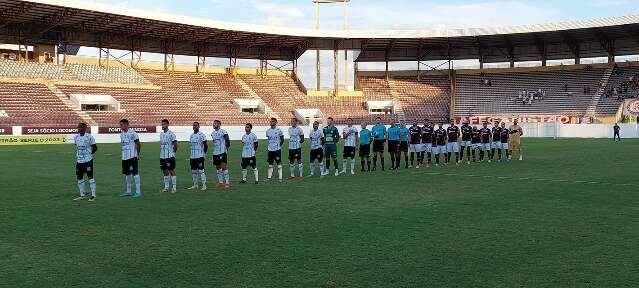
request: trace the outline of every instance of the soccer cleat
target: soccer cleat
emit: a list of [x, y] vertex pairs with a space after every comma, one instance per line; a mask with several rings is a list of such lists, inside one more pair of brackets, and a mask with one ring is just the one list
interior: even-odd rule
[[489, 158], [487, 162], [490, 163], [491, 163], [491, 160]]
[[523, 156], [520, 156], [519, 159], [519, 161], [522, 161], [523, 160]]
[[121, 197], [128, 197], [134, 195], [130, 192], [124, 192], [118, 195]]
[[199, 190], [199, 187], [197, 186], [192, 186], [188, 188], [186, 189], [188, 190]]
[[91, 196], [88, 201], [90, 202], [94, 202], [96, 199], [96, 197], [92, 196]]
[[304, 179], [304, 177], [302, 176], [300, 176], [298, 177], [300, 181], [303, 181]]
[[218, 189], [222, 188], [224, 185], [223, 183], [218, 183], [220, 182], [216, 183], [215, 188]]
[[259, 184], [259, 181], [256, 180], [255, 183], [256, 185]]
[[283, 180], [282, 179], [278, 179], [279, 184], [280, 183], [283, 183]]
[[339, 172], [340, 171], [336, 170], [334, 176], [339, 176]]
[[469, 161], [467, 161], [467, 165], [470, 165], [472, 163]]
[[141, 197], [141, 193], [136, 193], [132, 195], [132, 198], [140, 198]]
[[169, 192], [168, 188], [163, 188], [162, 190], [161, 188], [161, 193], [165, 193]]
[[203, 191], [207, 190], [207, 186], [205, 185], [204, 184], [201, 188], [201, 191]]
[[173, 194], [177, 193], [177, 189], [175, 188], [174, 187], [171, 191], [172, 195]]
[[222, 189], [226, 189], [224, 190], [229, 189], [232, 187], [230, 184], [229, 184], [224, 184], [222, 187]]
[[[405, 168], [414, 168], [412, 167], [414, 166], [410, 165]], [[418, 164], [417, 166], [419, 166]]]
[[355, 172], [353, 171], [351, 171], [351, 175], [355, 175]]
[[346, 174], [347, 171], [346, 170], [342, 170], [338, 173], [342, 174]]
[[246, 180], [244, 179], [240, 181], [240, 184], [245, 184], [246, 182]]
[[294, 180], [295, 178], [295, 176], [290, 176], [286, 179], [290, 180]]
[[272, 183], [272, 179], [271, 178], [267, 178], [267, 181], [270, 185]]
[[307, 177], [309, 177], [309, 178], [314, 176], [314, 173], [309, 174]]
[[84, 200], [84, 196], [80, 196], [78, 197], [73, 199], [73, 201], [79, 201]]
[[416, 165], [415, 167], [416, 169], [420, 169], [420, 165]]

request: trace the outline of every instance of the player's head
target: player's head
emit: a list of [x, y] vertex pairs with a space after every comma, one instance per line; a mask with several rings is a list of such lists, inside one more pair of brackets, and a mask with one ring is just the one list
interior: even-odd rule
[[477, 126], [473, 126], [472, 129], [474, 130], [478, 130], [478, 127]]
[[443, 127], [443, 123], [439, 123], [438, 126], [441, 130]]
[[87, 125], [86, 123], [82, 122], [78, 124], [78, 132], [79, 134], [83, 134], [86, 133]]
[[276, 118], [271, 118], [270, 121], [270, 125], [272, 128], [276, 128], [274, 127], [276, 126], [278, 122]]
[[317, 121], [314, 121], [313, 124], [313, 129], [317, 130], [319, 128], [319, 124], [321, 124]]
[[347, 120], [347, 124], [349, 127], [353, 125], [353, 119], [352, 118], [348, 118]]
[[497, 127], [499, 127], [500, 123], [500, 120], [495, 120], [495, 124], [493, 124]]
[[291, 118], [290, 125], [293, 127], [297, 127], [298, 123], [298, 119], [296, 118]]
[[414, 118], [413, 121], [413, 126], [418, 126], [418, 122], [417, 118]]
[[162, 119], [161, 122], [162, 130], [166, 131], [167, 129], [168, 131], [169, 123], [168, 119]]
[[488, 124], [488, 122], [484, 122], [483, 125], [484, 128], [487, 128]]
[[450, 122], [448, 122], [452, 125], [455, 125], [455, 120], [454, 119], [450, 119]]
[[468, 120], [464, 120], [463, 123], [464, 126], [469, 126], [469, 121]]
[[333, 125], [334, 119], [332, 117], [328, 117], [327, 120], [327, 122], [329, 126]]
[[367, 127], [367, 123], [366, 122], [362, 122], [361, 124], [361, 128], [364, 129], [368, 128]]
[[221, 121], [216, 119], [216, 120], [213, 121], [213, 128], [215, 129], [219, 129], [221, 126]]
[[400, 120], [399, 122], [401, 127], [404, 128], [406, 126], [404, 121]]
[[502, 128], [506, 128], [506, 123], [504, 122], [502, 122], [501, 125]]
[[124, 119], [120, 120], [119, 124], [122, 131], [127, 131], [129, 128], [129, 121], [127, 119]]
[[517, 125], [518, 123], [518, 119], [514, 119], [514, 122], [513, 120], [514, 125]]
[[251, 133], [252, 129], [252, 127], [253, 127], [251, 123], [247, 123], [245, 126], [245, 130], [246, 134], [247, 134]]
[[376, 120], [376, 124], [381, 124], [381, 117], [376, 117], [375, 120]]
[[426, 118], [424, 120], [424, 125], [428, 125], [429, 124], [429, 120], [430, 119]]
[[195, 133], [199, 132], [200, 125], [199, 122], [193, 122], [193, 130]]

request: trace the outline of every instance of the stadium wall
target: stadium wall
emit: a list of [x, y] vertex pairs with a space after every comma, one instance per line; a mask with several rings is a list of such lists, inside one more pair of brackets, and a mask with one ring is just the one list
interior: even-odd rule
[[[524, 138], [612, 138], [613, 134], [613, 124], [566, 124], [544, 123], [520, 123], [524, 131]], [[93, 126], [91, 129], [95, 138], [98, 143], [119, 143], [119, 133], [98, 133], [101, 127]], [[621, 124], [621, 138], [639, 138], [639, 125], [635, 123], [629, 124]], [[172, 126], [171, 129], [176, 135], [179, 141], [188, 141], [189, 137], [192, 132], [192, 127], [188, 126]], [[143, 142], [158, 142], [161, 126], [153, 127], [156, 132], [150, 133], [139, 133], [140, 140]], [[244, 126], [229, 126], [224, 128], [227, 132], [232, 140], [240, 140], [244, 132]], [[21, 126], [13, 126], [11, 135], [5, 135], [0, 137], [6, 137], [27, 135], [35, 137], [51, 137], [51, 135], [23, 134], [23, 130]], [[259, 139], [265, 139], [265, 133], [269, 126], [255, 126], [252, 131], [257, 135]], [[200, 130], [208, 136], [213, 131], [213, 126], [202, 126]], [[66, 134], [58, 133], [66, 136], [69, 143], [73, 141], [74, 134]], [[288, 140], [288, 134], [287, 136], [289, 126], [280, 126]], [[301, 126], [307, 136], [311, 128], [310, 126]], [[337, 126], [341, 132], [344, 126]], [[72, 127], [65, 130], [71, 132]]]

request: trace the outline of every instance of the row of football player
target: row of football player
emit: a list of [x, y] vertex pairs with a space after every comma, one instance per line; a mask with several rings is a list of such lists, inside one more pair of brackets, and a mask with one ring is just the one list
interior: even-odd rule
[[[391, 169], [400, 169], [401, 153], [404, 153], [406, 167], [408, 168], [408, 154], [410, 142], [411, 166], [417, 154], [417, 167], [424, 165], [425, 155], [429, 155], [427, 165], [431, 165], [431, 155], [435, 156], [435, 165], [439, 165], [440, 154], [445, 154], [445, 163], [450, 163], [452, 153], [456, 154], [457, 164], [463, 159], [464, 149], [460, 149], [458, 142], [460, 129], [453, 124], [445, 130], [441, 123], [436, 130], [431, 122], [420, 128], [416, 121], [411, 128], [406, 128], [405, 123], [393, 123], [387, 130], [378, 117], [376, 125], [369, 131], [363, 122], [361, 131], [354, 127], [352, 119], [348, 119], [348, 126], [344, 128], [342, 135], [345, 140], [343, 154], [342, 173], [346, 173], [347, 159], [350, 158], [351, 174], [355, 174], [355, 154], [358, 146], [363, 171], [371, 171], [370, 151], [372, 142], [373, 154], [373, 165], [372, 170], [376, 170], [378, 154], [380, 158], [381, 169], [384, 170], [384, 146], [388, 141], [388, 151], [391, 157]], [[501, 161], [501, 151], [505, 150], [505, 156], [510, 157], [508, 146], [520, 148], [519, 141], [522, 132], [516, 122], [509, 130], [496, 124], [491, 132], [486, 123], [482, 129], [470, 129], [466, 123], [461, 127], [462, 145], [466, 150], [469, 164], [471, 151], [475, 162], [475, 150], [480, 149], [480, 161], [484, 159], [484, 153], [488, 154], [488, 161], [495, 157], [497, 150]], [[333, 159], [336, 177], [340, 173], [337, 162], [337, 144], [340, 139], [340, 133], [333, 123], [333, 119], [329, 117], [327, 126], [320, 130], [319, 123], [315, 122], [309, 136], [311, 143], [310, 160], [311, 172], [310, 176], [314, 176], [315, 165], [319, 164], [321, 177], [327, 175]], [[120, 120], [122, 153], [122, 172], [125, 177], [126, 189], [120, 196], [137, 198], [141, 196], [140, 178], [138, 172], [138, 163], [141, 146], [137, 133], [129, 127], [128, 119]], [[95, 200], [95, 181], [93, 177], [93, 155], [97, 150], [95, 139], [86, 132], [86, 124], [80, 122], [75, 140], [77, 151], [76, 171], [80, 196], [76, 200], [84, 199], [84, 175], [88, 176], [92, 196], [89, 201]], [[169, 121], [165, 119], [162, 123], [162, 131], [160, 135], [160, 166], [164, 176], [164, 192], [168, 192], [171, 182], [173, 194], [177, 191], [175, 168], [176, 164], [175, 157], [178, 147], [176, 136], [169, 128]], [[190, 162], [193, 184], [189, 189], [206, 189], [205, 158], [208, 149], [207, 138], [199, 129], [199, 123], [195, 122], [190, 139]], [[216, 168], [218, 181], [216, 187], [226, 189], [231, 188], [227, 166], [227, 151], [231, 143], [227, 132], [221, 128], [220, 120], [215, 120], [213, 124], [214, 130], [211, 135], [213, 146], [213, 162]], [[273, 118], [266, 133], [268, 141], [268, 181], [271, 181], [276, 164], [279, 178], [282, 182], [281, 148], [284, 142], [284, 134], [277, 126], [277, 120]], [[291, 178], [295, 178], [296, 166], [299, 173], [299, 177], [303, 177], [303, 169], [301, 145], [304, 141], [304, 134], [296, 119], [292, 119], [289, 131], [289, 157]], [[252, 131], [252, 124], [248, 123], [245, 128], [246, 133], [242, 138], [242, 183], [246, 183], [248, 166], [252, 167], [257, 184], [259, 180], [255, 153], [258, 148], [258, 138]], [[136, 192], [132, 193], [132, 185], [135, 184]], [[490, 141], [492, 134], [494, 141]]]

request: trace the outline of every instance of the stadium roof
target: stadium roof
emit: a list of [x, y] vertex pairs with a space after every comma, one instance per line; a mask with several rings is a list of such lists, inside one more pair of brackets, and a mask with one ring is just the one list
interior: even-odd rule
[[594, 57], [639, 54], [639, 15], [543, 24], [486, 28], [407, 30], [322, 30], [265, 26], [224, 22], [92, 3], [85, 1], [53, 0], [0, 0], [0, 42], [28, 44], [65, 44], [160, 53], [172, 53], [182, 55], [280, 60], [293, 60], [309, 49], [354, 49], [361, 50], [358, 61], [402, 61], [482, 58], [484, 62], [524, 61]]

